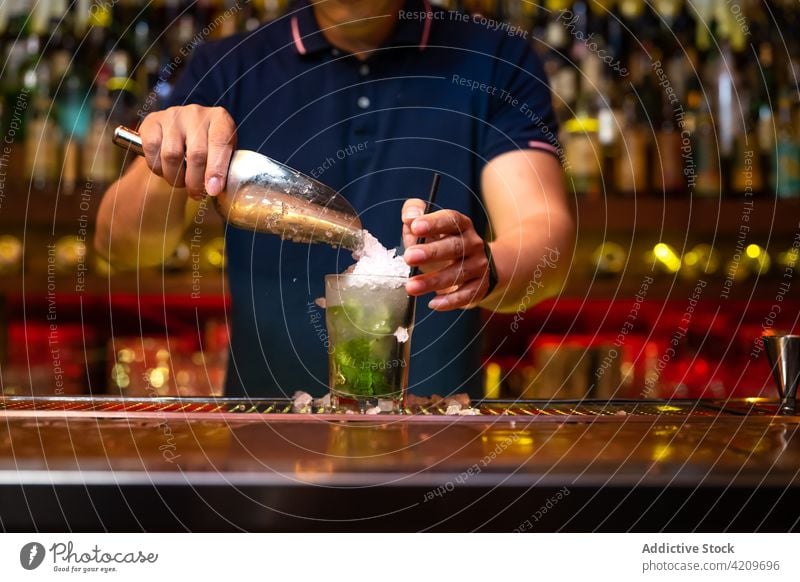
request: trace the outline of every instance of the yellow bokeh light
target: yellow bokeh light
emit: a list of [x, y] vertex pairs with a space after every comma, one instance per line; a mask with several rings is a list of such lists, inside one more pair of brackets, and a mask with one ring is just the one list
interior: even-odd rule
[[755, 244], [751, 244], [746, 247], [746, 253], [748, 257], [755, 259], [759, 257], [762, 254], [763, 250], [761, 247]]
[[682, 261], [676, 252], [674, 248], [667, 244], [663, 243], [658, 243], [653, 247], [652, 254], [657, 262], [661, 265], [662, 269], [670, 273], [675, 273], [680, 270]]
[[148, 375], [149, 383], [153, 388], [158, 389], [164, 386], [166, 382], [168, 373], [167, 369], [163, 367], [158, 367], [151, 370]]

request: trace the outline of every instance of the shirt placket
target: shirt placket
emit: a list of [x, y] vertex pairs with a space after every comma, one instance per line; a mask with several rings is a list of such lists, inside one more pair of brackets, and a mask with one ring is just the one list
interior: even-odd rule
[[370, 148], [374, 147], [375, 133], [377, 125], [374, 111], [377, 104], [377, 97], [373, 70], [375, 63], [371, 60], [367, 62], [358, 62], [353, 56], [353, 72], [350, 96], [352, 105], [351, 121], [348, 125], [348, 143], [345, 147], [347, 160], [347, 176], [349, 181], [356, 180], [366, 174], [371, 153]]

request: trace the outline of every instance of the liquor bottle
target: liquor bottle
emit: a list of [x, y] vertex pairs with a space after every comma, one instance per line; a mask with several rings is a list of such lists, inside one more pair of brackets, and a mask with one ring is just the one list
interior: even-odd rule
[[714, 83], [714, 95], [716, 103], [716, 116], [715, 123], [719, 146], [719, 153], [724, 158], [728, 158], [733, 150], [735, 116], [740, 114], [734, 101], [736, 89], [739, 85], [735, 72], [735, 65], [729, 44], [723, 40], [720, 44], [720, 50], [711, 61], [707, 74], [706, 79]]
[[785, 95], [779, 99], [778, 123], [776, 141], [774, 151], [775, 160], [773, 164], [774, 172], [774, 190], [778, 198], [795, 198], [800, 197], [800, 145], [798, 141], [791, 101], [789, 97]]
[[574, 118], [568, 120], [564, 125], [564, 150], [566, 161], [566, 172], [574, 194], [584, 196], [588, 199], [593, 200], [599, 199], [602, 191], [602, 153], [598, 137], [599, 124], [597, 118], [588, 114], [584, 109], [580, 109]]
[[599, 139], [599, 125], [596, 102], [603, 85], [601, 62], [594, 54], [575, 46], [573, 57], [580, 64], [581, 77], [582, 81], [573, 117], [564, 123], [564, 150], [566, 161], [568, 178], [576, 194], [580, 194], [589, 199], [599, 199], [602, 192], [602, 165], [603, 157]]
[[757, 110], [756, 135], [760, 156], [760, 164], [765, 174], [770, 176], [774, 173], [772, 152], [775, 146], [775, 121], [773, 113], [773, 101], [777, 95], [773, 51], [772, 46], [770, 42], [763, 41], [759, 44], [758, 61], [751, 64], [751, 74], [755, 77], [751, 82], [753, 86], [758, 88], [757, 94]]
[[521, 2], [517, 0], [504, 0], [502, 6], [502, 12], [504, 21], [508, 22], [512, 27], [516, 27], [520, 31], [529, 31], [533, 28], [538, 6], [537, 3]]
[[[289, 0], [263, 0], [261, 4], [262, 8], [261, 13], [255, 16], [263, 21], [271, 21], [276, 19], [285, 14], [288, 8]], [[446, 10], [456, 10], [456, 0], [435, 0], [432, 3]]]
[[748, 92], [743, 88], [740, 92], [741, 113], [734, 118], [734, 146], [732, 156], [730, 161], [731, 191], [735, 196], [756, 196], [762, 192], [764, 186], [763, 177], [762, 159], [757, 137], [754, 127], [754, 119], [758, 112], [753, 110]]
[[109, 119], [110, 124], [114, 126], [123, 125], [127, 127], [135, 123], [137, 105], [139, 101], [139, 88], [131, 73], [131, 58], [128, 52], [124, 50], [114, 50], [108, 56], [106, 61], [110, 71], [110, 76], [106, 82], [110, 99], [112, 104]]
[[694, 194], [699, 197], [719, 197], [721, 192], [720, 158], [717, 143], [717, 136], [714, 130], [709, 106], [707, 101], [703, 100], [698, 93], [690, 90], [689, 105], [693, 112], [696, 125], [691, 137], [692, 155], [694, 166], [695, 177]]
[[615, 192], [619, 195], [625, 197], [642, 196], [646, 194], [648, 181], [647, 176], [648, 143], [647, 134], [644, 126], [639, 119], [639, 104], [637, 100], [631, 93], [624, 98], [619, 147], [615, 169]]
[[60, 192], [66, 195], [73, 194], [81, 175], [81, 152], [89, 129], [90, 119], [90, 104], [86, 97], [86, 84], [83, 76], [79, 71], [81, 60], [80, 55], [71, 60], [70, 51], [66, 49], [58, 52], [54, 58], [55, 62], [66, 60], [66, 69], [61, 78], [61, 87], [56, 99], [56, 109], [59, 128], [64, 140], [63, 162], [61, 171]]
[[707, 51], [712, 45], [710, 29], [712, 28], [713, 24], [715, 9], [718, 0], [694, 0], [692, 4], [696, 15], [695, 40], [695, 45], [699, 51]]
[[[32, 106], [27, 123], [25, 137], [25, 175], [30, 181], [31, 187], [41, 190], [56, 183], [60, 168], [59, 148], [61, 141], [57, 127], [51, 115], [53, 104], [50, 98], [50, 70], [48, 62], [36, 57], [29, 62], [29, 67], [24, 74], [24, 82], [31, 96]], [[33, 40], [38, 48], [38, 36], [32, 36]]]
[[686, 193], [686, 183], [683, 171], [684, 167], [681, 148], [682, 144], [680, 132], [676, 125], [674, 107], [665, 95], [660, 118], [660, 124], [656, 134], [655, 146], [652, 153], [651, 174], [651, 187], [655, 196], [671, 197]]
[[662, 18], [664, 23], [668, 26], [674, 23], [679, 16], [683, 4], [683, 0], [654, 0], [652, 4], [654, 11]]
[[85, 179], [104, 184], [109, 184], [119, 177], [119, 155], [110, 138], [110, 132], [113, 128], [109, 125], [109, 120], [112, 103], [108, 91], [106, 80], [101, 75], [98, 79], [92, 103], [92, 116], [88, 133], [82, 155], [82, 165], [83, 175]]

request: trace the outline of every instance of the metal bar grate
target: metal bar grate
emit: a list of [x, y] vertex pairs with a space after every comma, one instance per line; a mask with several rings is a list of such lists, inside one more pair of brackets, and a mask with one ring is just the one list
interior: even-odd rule
[[[482, 416], [581, 416], [585, 417], [610, 416], [693, 416], [697, 417], [732, 416], [772, 416], [778, 413], [777, 403], [758, 399], [736, 399], [738, 400], [664, 401], [643, 400], [619, 401], [481, 401], [474, 405]], [[197, 413], [285, 414], [293, 412], [292, 400], [286, 399], [244, 400], [240, 399], [152, 398], [141, 399], [104, 397], [29, 397], [8, 396], [0, 398], [0, 411], [55, 411], [84, 412], [157, 413], [178, 412], [190, 414]], [[425, 407], [406, 408], [405, 413], [427, 415], [446, 415], [446, 406], [437, 404]], [[325, 413], [331, 411], [313, 405], [302, 411], [306, 413]]]

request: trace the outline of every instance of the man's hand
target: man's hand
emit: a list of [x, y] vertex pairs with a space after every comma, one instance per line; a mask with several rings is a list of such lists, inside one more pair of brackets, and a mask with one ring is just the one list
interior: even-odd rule
[[151, 171], [175, 187], [186, 188], [191, 197], [197, 199], [206, 194], [217, 196], [225, 187], [228, 167], [236, 142], [236, 126], [230, 115], [221, 107], [204, 107], [197, 105], [173, 107], [147, 115], [139, 128], [147, 164]]
[[[438, 311], [446, 311], [477, 306], [483, 300], [489, 285], [488, 269], [489, 263], [485, 252], [483, 239], [475, 230], [470, 218], [454, 210], [440, 210], [423, 216], [425, 209], [425, 202], [419, 199], [409, 199], [403, 206], [402, 215], [405, 252], [404, 259], [412, 267], [419, 266], [423, 274], [410, 279], [406, 286], [408, 294], [415, 297], [436, 291], [437, 296], [429, 302], [429, 307]], [[425, 237], [425, 244], [416, 244], [418, 237]]]

